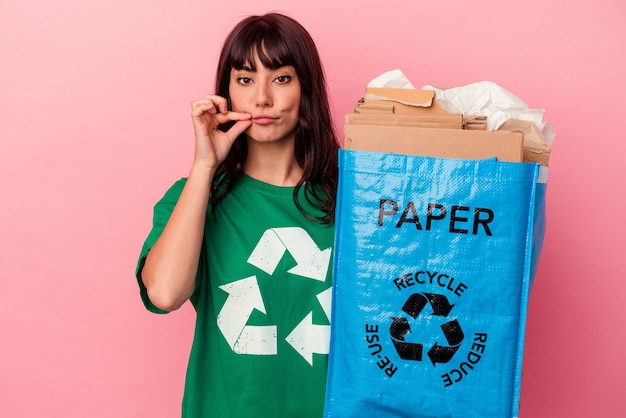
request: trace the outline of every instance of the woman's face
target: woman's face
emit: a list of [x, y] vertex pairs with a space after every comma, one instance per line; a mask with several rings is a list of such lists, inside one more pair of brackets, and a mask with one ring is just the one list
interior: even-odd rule
[[301, 95], [300, 81], [293, 66], [286, 66], [275, 69], [269, 69], [263, 66], [256, 54], [255, 56], [255, 72], [248, 68], [239, 70], [235, 69], [231, 70], [229, 92], [233, 111], [252, 114], [252, 125], [245, 131], [248, 138], [255, 141], [264, 142], [276, 142], [294, 139], [299, 117], [299, 106]]

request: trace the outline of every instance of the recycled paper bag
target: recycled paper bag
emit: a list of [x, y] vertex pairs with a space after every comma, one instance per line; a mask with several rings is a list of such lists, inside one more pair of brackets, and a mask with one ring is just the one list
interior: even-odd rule
[[538, 164], [437, 158], [341, 149], [339, 153], [340, 176], [337, 202], [331, 339], [325, 417], [510, 417], [518, 414], [527, 305], [531, 281], [543, 236], [543, 205], [535, 200], [543, 199], [545, 188], [537, 195]]

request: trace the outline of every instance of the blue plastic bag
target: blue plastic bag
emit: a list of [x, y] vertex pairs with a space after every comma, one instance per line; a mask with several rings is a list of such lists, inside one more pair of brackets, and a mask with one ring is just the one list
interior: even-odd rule
[[535, 220], [543, 215], [543, 204], [535, 211], [538, 165], [531, 163], [503, 163], [492, 160], [460, 160], [342, 150], [339, 155], [340, 174], [337, 206], [331, 341], [325, 417], [499, 417], [516, 416], [518, 411], [527, 305], [531, 282], [543, 237], [543, 221], [538, 225]]

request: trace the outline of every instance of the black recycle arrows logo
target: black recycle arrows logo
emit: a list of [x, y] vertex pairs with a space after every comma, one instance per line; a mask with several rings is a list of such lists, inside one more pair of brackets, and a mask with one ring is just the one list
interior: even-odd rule
[[[447, 343], [447, 345], [440, 345], [436, 342], [428, 350], [427, 354], [434, 367], [438, 363], [446, 363], [451, 360], [463, 341], [464, 335], [462, 330], [457, 320], [453, 319], [445, 323], [440, 326]], [[449, 301], [444, 295], [428, 293], [414, 293], [409, 296], [401, 310], [415, 320], [419, 316], [426, 305], [430, 304], [434, 316], [447, 317], [454, 305], [450, 305]], [[422, 361], [423, 344], [410, 342], [405, 341], [405, 337], [408, 332], [412, 331], [410, 324], [406, 317], [392, 317], [393, 321], [390, 327], [390, 334], [395, 348], [401, 358], [407, 360]]]

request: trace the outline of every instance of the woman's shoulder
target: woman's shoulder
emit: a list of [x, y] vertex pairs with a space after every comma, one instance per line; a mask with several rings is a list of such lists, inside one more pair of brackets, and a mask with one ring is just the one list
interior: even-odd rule
[[169, 187], [163, 195], [159, 201], [160, 203], [169, 202], [176, 202], [180, 196], [185, 185], [187, 181], [186, 176], [177, 180], [171, 185]]

